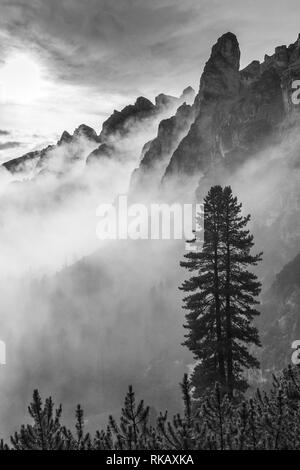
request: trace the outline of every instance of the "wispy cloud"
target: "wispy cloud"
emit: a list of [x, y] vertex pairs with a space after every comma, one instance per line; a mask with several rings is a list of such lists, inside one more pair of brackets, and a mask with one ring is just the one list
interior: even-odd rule
[[169, 1], [122, 0], [89, 0], [84, 2], [77, 0], [51, 0], [36, 0], [29, 3], [24, 0], [2, 1], [2, 11], [0, 24], [18, 47], [22, 44], [41, 54], [48, 63], [51, 73], [61, 80], [69, 83], [90, 85], [104, 90], [126, 90], [139, 87], [161, 77], [161, 65], [168, 74], [168, 65], [177, 54], [173, 48], [170, 57], [170, 45], [176, 42], [184, 28], [193, 23], [200, 13], [198, 2], [187, 0], [184, 7], [179, 0]]
[[[261, 55], [272, 44], [274, 48], [278, 41], [293, 39], [298, 29], [296, 12], [300, 9], [298, 1], [290, 0], [288, 9], [278, 0], [261, 0], [261, 2], [229, 0], [226, 3], [220, 0], [150, 0], [85, 0], [34, 0], [30, 2], [26, 0], [0, 0], [1, 10], [0, 26], [7, 36], [6, 47], [17, 47], [24, 46], [40, 54], [47, 63], [50, 74], [62, 81], [73, 84], [82, 84], [93, 87], [100, 91], [136, 93], [137, 89], [150, 90], [154, 93], [169, 88], [176, 88], [176, 80], [173, 85], [171, 78], [178, 77], [180, 86], [186, 85], [188, 81], [198, 80], [201, 67], [206, 60], [211, 46], [219, 35], [230, 29], [239, 34], [243, 43], [250, 45], [250, 53], [245, 54], [245, 60], [253, 54]], [[272, 15], [265, 20], [272, 7]], [[286, 22], [282, 23], [283, 12]]]
[[22, 144], [21, 142], [11, 141], [8, 142], [0, 143], [0, 151], [9, 149], [16, 148], [20, 147]]

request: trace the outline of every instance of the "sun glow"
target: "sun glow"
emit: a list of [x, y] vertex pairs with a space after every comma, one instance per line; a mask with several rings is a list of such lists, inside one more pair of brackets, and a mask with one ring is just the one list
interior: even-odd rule
[[37, 62], [29, 56], [22, 54], [18, 54], [8, 59], [0, 69], [0, 93], [1, 101], [19, 104], [28, 104], [38, 99], [42, 94], [44, 83], [42, 76], [42, 72], [41, 68]]

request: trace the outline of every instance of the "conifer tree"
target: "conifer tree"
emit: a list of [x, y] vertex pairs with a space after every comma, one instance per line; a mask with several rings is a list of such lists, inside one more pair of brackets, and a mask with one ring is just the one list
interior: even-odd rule
[[76, 422], [75, 428], [76, 430], [75, 437], [69, 429], [63, 428], [63, 433], [66, 441], [65, 445], [68, 450], [88, 450], [92, 448], [92, 444], [91, 439], [89, 433], [85, 433], [84, 428], [85, 428], [84, 421], [84, 413], [82, 407], [78, 404], [75, 412]]
[[166, 449], [173, 449], [184, 450], [195, 449], [196, 444], [195, 439], [195, 431], [194, 427], [196, 422], [195, 419], [195, 414], [193, 411], [192, 406], [191, 383], [186, 373], [180, 386], [182, 391], [182, 395], [184, 407], [184, 414], [183, 418], [180, 414], [176, 414], [173, 418], [172, 422], [168, 421], [168, 413], [166, 412], [163, 414], [161, 413], [158, 419], [158, 426], [159, 436], [163, 436], [161, 440], [163, 444], [161, 448]]
[[118, 425], [114, 418], [110, 415], [109, 422], [109, 426], [111, 430], [117, 438], [117, 442], [116, 444], [117, 448], [131, 450], [143, 448], [147, 435], [147, 426], [149, 415], [149, 407], [145, 407], [143, 399], [136, 406], [135, 395], [132, 386], [129, 386], [129, 389], [126, 395], [120, 421], [120, 425]]
[[51, 397], [45, 400], [45, 404], [44, 405], [37, 389], [33, 394], [33, 400], [28, 409], [30, 417], [33, 419], [33, 425], [21, 426], [20, 431], [15, 433], [11, 438], [12, 446], [17, 450], [63, 450], [65, 442], [63, 436], [63, 430], [60, 421], [62, 410], [61, 406], [56, 410], [54, 412], [54, 405]]
[[[60, 425], [61, 407], [55, 412], [53, 402], [49, 398], [44, 405], [38, 393], [34, 391], [34, 398], [29, 408], [30, 417], [35, 421], [32, 426], [24, 426], [11, 438], [13, 449], [18, 450], [130, 450], [138, 449], [146, 450], [300, 450], [300, 377], [299, 368], [289, 366], [280, 377], [274, 377], [272, 388], [266, 392], [257, 391], [254, 396], [241, 402], [230, 399], [229, 395], [224, 395], [219, 385], [202, 396], [200, 400], [192, 401], [191, 383], [186, 374], [181, 385], [185, 415], [176, 414], [172, 421], [168, 421], [168, 413], [160, 414], [156, 427], [148, 427], [148, 410], [141, 401], [137, 407], [131, 387], [125, 399], [125, 406], [122, 411], [120, 427], [112, 417], [106, 431], [97, 431], [93, 441], [84, 430], [83, 409], [78, 405], [76, 412], [77, 421], [75, 434]], [[1, 439], [0, 450], [10, 450], [8, 445]], [[134, 438], [134, 422], [136, 427], [136, 435]]]
[[221, 212], [223, 192], [221, 187], [217, 186], [211, 189], [204, 201], [204, 241], [202, 251], [192, 251], [184, 256], [186, 260], [179, 263], [191, 272], [195, 272], [194, 276], [184, 282], [180, 289], [191, 294], [184, 298], [184, 308], [190, 312], [186, 314], [187, 323], [183, 326], [188, 330], [184, 344], [191, 350], [198, 361], [194, 375], [194, 380], [198, 375], [202, 380], [194, 384], [200, 394], [208, 387], [212, 387], [218, 380], [224, 387], [226, 382], [224, 352], [224, 338], [222, 334], [222, 309], [220, 293], [221, 289], [221, 269], [220, 256], [222, 236], [222, 212]]
[[184, 298], [184, 308], [188, 310], [185, 327], [188, 331], [184, 344], [192, 351], [197, 362], [192, 378], [193, 384], [196, 388], [196, 395], [200, 396], [207, 388], [213, 388], [216, 382], [220, 383], [222, 393], [226, 392], [232, 397], [234, 390], [244, 391], [248, 384], [243, 375], [246, 369], [259, 367], [259, 363], [249, 351], [249, 346], [260, 346], [257, 329], [251, 323], [254, 317], [259, 314], [255, 307], [261, 286], [254, 273], [249, 271], [249, 267], [255, 266], [261, 259], [262, 254], [252, 255], [253, 237], [246, 228], [251, 216], [242, 217], [241, 212], [242, 206], [233, 195], [230, 187], [213, 186], [204, 201], [204, 241], [202, 250], [186, 254], [181, 265], [195, 274], [179, 288], [190, 294]]
[[227, 366], [227, 382], [228, 392], [231, 397], [235, 388], [244, 392], [248, 385], [242, 373], [246, 368], [259, 368], [259, 362], [248, 350], [249, 345], [261, 346], [257, 329], [252, 323], [254, 317], [260, 314], [254, 307], [259, 303], [256, 299], [261, 290], [261, 284], [254, 273], [249, 271], [249, 267], [258, 265], [262, 258], [262, 252], [252, 256], [251, 251], [254, 245], [253, 236], [246, 227], [250, 220], [250, 214], [245, 217], [241, 215], [242, 206], [233, 195], [231, 187], [225, 187], [223, 191], [222, 224], [222, 246], [221, 263], [224, 263], [224, 282], [222, 282], [221, 296], [225, 301], [225, 317], [224, 321], [226, 362]]

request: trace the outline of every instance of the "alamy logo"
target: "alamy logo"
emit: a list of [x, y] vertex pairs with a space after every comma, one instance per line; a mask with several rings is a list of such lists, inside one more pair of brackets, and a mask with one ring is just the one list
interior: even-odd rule
[[295, 105], [299, 105], [300, 103], [300, 80], [294, 80], [292, 84], [292, 89], [295, 90], [292, 94], [292, 103]]
[[0, 340], [0, 365], [5, 365], [6, 363], [6, 346], [5, 342]]
[[292, 355], [292, 356], [291, 360], [294, 365], [299, 365], [300, 363], [300, 340], [295, 340], [292, 344], [292, 349], [295, 350]]
[[134, 240], [177, 240], [181, 239], [193, 241], [187, 242], [186, 249], [193, 251], [201, 249], [203, 233], [203, 204], [183, 204], [175, 203], [171, 205], [165, 204], [136, 204], [128, 205], [127, 195], [121, 195], [117, 197], [115, 204], [102, 204], [98, 207], [96, 215], [101, 218], [97, 226], [97, 237], [101, 240], [125, 240], [129, 239]]

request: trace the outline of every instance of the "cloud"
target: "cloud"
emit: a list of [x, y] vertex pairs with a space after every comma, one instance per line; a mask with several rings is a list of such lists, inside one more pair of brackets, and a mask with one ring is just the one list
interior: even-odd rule
[[3, 130], [0, 129], [0, 136], [7, 136], [11, 133], [9, 131]]
[[9, 149], [16, 148], [20, 147], [22, 144], [21, 142], [11, 141], [7, 141], [9, 142], [1, 143], [0, 144], [0, 151]]
[[[200, 13], [199, 4], [193, 0], [188, 0], [184, 6], [178, 0], [168, 1], [123, 0], [122, 2], [114, 0], [89, 0], [84, 3], [78, 0], [66, 1], [57, 1], [35, 0], [28, 5], [27, 1], [3, 1], [0, 24], [16, 47], [24, 46], [40, 54], [47, 63], [51, 74], [64, 82], [89, 85], [105, 91], [130, 90], [135, 94], [137, 89], [149, 85], [154, 79], [157, 83], [157, 90], [162, 91], [158, 85], [161, 81], [161, 71], [163, 67], [167, 76], [178, 55], [175, 49], [184, 30], [194, 30]], [[182, 56], [181, 61], [177, 61], [177, 66], [187, 60]]]
[[[26, 0], [0, 0], [1, 8], [0, 28], [7, 34], [7, 47], [21, 47], [29, 48], [39, 54], [47, 64], [49, 73], [60, 80], [75, 85], [82, 84], [93, 87], [102, 92], [136, 93], [140, 90], [155, 93], [171, 87], [175, 89], [199, 80], [201, 69], [208, 57], [211, 46], [219, 35], [230, 29], [239, 34], [243, 43], [251, 48], [246, 61], [264, 53], [263, 48], [275, 47], [285, 37], [287, 41], [296, 39], [297, 25], [295, 12], [300, 9], [295, 0], [291, 0], [289, 11], [278, 1], [262, 0], [258, 8], [254, 8], [251, 0], [242, 1], [230, 0], [225, 4], [219, 0], [187, 0], [183, 2], [176, 0], [107, 0], [88, 0], [84, 2], [77, 0], [34, 0], [30, 2]], [[268, 24], [261, 20], [272, 6], [272, 17], [268, 19]], [[285, 16], [288, 28], [281, 23], [283, 12]], [[256, 34], [253, 38], [254, 26]]]

